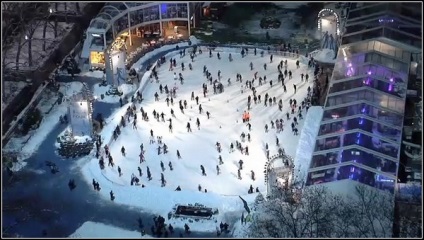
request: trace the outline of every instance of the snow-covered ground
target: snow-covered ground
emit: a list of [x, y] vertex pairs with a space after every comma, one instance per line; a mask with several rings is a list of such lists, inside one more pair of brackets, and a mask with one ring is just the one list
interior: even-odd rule
[[[177, 97], [174, 101], [175, 106], [167, 107], [165, 100], [166, 96], [161, 93], [159, 102], [154, 102], [154, 94], [159, 91], [159, 83], [148, 83], [143, 92], [144, 101], [141, 105], [151, 118], [148, 123], [138, 118], [138, 129], [134, 129], [130, 126], [121, 129], [121, 135], [109, 145], [116, 167], [110, 167], [100, 170], [97, 159], [84, 159], [79, 162], [85, 179], [91, 184], [93, 178], [100, 183], [101, 189], [100, 194], [109, 200], [109, 191], [114, 191], [116, 203], [140, 207], [147, 211], [165, 216], [177, 204], [192, 204], [199, 203], [219, 210], [218, 222], [223, 219], [239, 219], [244, 206], [238, 195], [249, 201], [254, 200], [255, 194], [246, 195], [251, 184], [262, 192], [266, 191], [263, 169], [266, 161], [264, 145], [268, 142], [271, 155], [277, 154], [276, 137], [280, 138], [280, 143], [288, 155], [295, 156], [300, 136], [294, 136], [290, 130], [290, 122], [285, 122], [285, 130], [277, 135], [275, 128], [265, 133], [265, 122], [271, 128], [271, 120], [286, 119], [285, 114], [289, 108], [288, 100], [293, 97], [300, 103], [307, 94], [307, 87], [313, 83], [300, 83], [300, 73], [314, 74], [304, 64], [297, 70], [295, 66], [295, 60], [288, 59], [288, 70], [293, 71], [293, 79], [286, 79], [287, 93], [283, 93], [281, 83], [277, 83], [277, 65], [284, 57], [274, 56], [274, 62], [270, 64], [268, 56], [262, 57], [251, 54], [243, 59], [235, 50], [231, 50], [234, 59], [233, 63], [228, 61], [228, 49], [217, 48], [216, 51], [221, 51], [222, 59], [209, 58], [207, 51], [195, 58], [192, 71], [188, 70], [182, 71], [180, 67], [182, 60], [187, 67], [190, 61], [188, 55], [182, 59], [176, 56], [177, 66], [174, 72], [183, 74], [185, 80], [183, 85], [173, 80], [173, 72], [165, 65], [157, 69], [161, 85], [171, 87], [177, 86]], [[240, 139], [240, 134], [250, 132], [241, 120], [242, 112], [247, 109], [247, 98], [251, 91], [246, 89], [241, 94], [241, 84], [234, 81], [236, 73], [241, 73], [245, 80], [252, 79], [255, 71], [259, 72], [257, 77], [267, 75], [268, 82], [260, 87], [257, 79], [254, 85], [263, 98], [266, 92], [272, 97], [283, 100], [284, 111], [280, 112], [277, 105], [266, 107], [262, 103], [256, 105], [252, 103], [251, 116], [252, 129], [250, 133], [253, 141], [242, 143], [243, 147], [249, 146], [249, 156], [243, 155], [238, 151], [229, 154], [229, 144]], [[225, 88], [224, 92], [216, 95], [212, 94], [212, 86], [208, 85], [209, 93], [207, 97], [203, 98], [201, 85], [205, 82], [202, 70], [205, 65], [215, 78], [220, 69]], [[112, 132], [129, 106], [125, 105], [106, 120], [107, 124], [101, 134], [107, 144]], [[168, 155], [157, 155], [157, 143], [149, 144], [150, 129], [153, 129], [155, 137], [162, 136], [169, 149]], [[170, 118], [170, 107], [174, 109], [176, 116], [173, 120], [173, 134], [168, 131], [168, 122], [159, 122], [153, 119], [150, 113], [154, 110], [164, 113], [166, 119]], [[216, 223], [188, 223], [193, 230], [215, 231]], [[211, 118], [207, 119], [205, 113], [199, 114], [196, 102], [190, 100], [191, 91], [199, 96], [203, 110], [211, 112]], [[140, 165], [143, 175], [140, 179], [145, 188], [130, 185], [131, 174], [139, 175], [137, 169]], [[160, 187], [161, 160], [167, 169], [163, 172], [167, 183], [166, 187]], [[176, 104], [178, 100], [188, 100], [188, 106], [183, 115]], [[139, 164], [140, 143], [144, 144], [146, 162]], [[244, 162], [241, 181], [237, 177], [238, 162], [241, 158]], [[224, 164], [220, 166], [221, 174], [217, 177], [216, 170], [219, 155], [223, 157]], [[147, 165], [152, 173], [153, 180], [148, 182], [146, 175]], [[223, 151], [219, 154], [214, 146], [217, 141], [221, 143]], [[187, 122], [191, 123], [193, 133], [187, 133], [186, 126]], [[207, 177], [201, 175], [200, 164], [205, 166]], [[197, 191], [199, 184], [209, 191], [206, 193]], [[121, 146], [126, 147], [126, 157], [121, 156]], [[250, 177], [251, 169], [255, 172], [256, 180], [252, 181]], [[119, 177], [117, 170], [117, 165], [121, 167], [123, 175]], [[195, 125], [196, 118], [200, 119], [200, 131]], [[182, 159], [176, 159], [176, 149], [180, 151]], [[255, 67], [252, 72], [249, 67], [249, 62], [253, 62]], [[299, 88], [294, 96], [293, 83]], [[174, 167], [172, 172], [167, 165], [170, 161]], [[231, 78], [232, 86], [227, 86], [227, 78]], [[178, 186], [182, 187], [182, 191], [173, 191]], [[274, 86], [270, 87], [269, 80], [274, 80]], [[262, 69], [265, 62], [268, 66], [268, 70]], [[304, 120], [301, 120], [298, 129], [302, 128]], [[179, 221], [175, 224], [182, 227], [183, 223]]]
[[152, 236], [146, 234], [142, 236], [140, 232], [127, 230], [113, 226], [94, 222], [88, 221], [83, 224], [72, 234], [67, 238], [152, 238]]
[[[18, 66], [21, 71], [36, 69], [43, 64], [50, 54], [58, 45], [65, 35], [72, 29], [73, 23], [58, 22], [57, 27], [57, 34], [55, 37], [54, 22], [46, 22], [41, 20], [39, 21], [30, 21], [26, 24], [24, 32], [14, 40], [11, 46], [6, 48], [2, 51], [3, 62], [2, 66], [9, 69], [16, 69]], [[77, 13], [76, 3], [67, 3], [51, 3], [50, 6], [53, 14]], [[31, 39], [32, 65], [29, 64], [29, 48], [28, 46]], [[87, 3], [78, 2], [81, 12]], [[21, 48], [19, 55], [19, 61], [16, 63], [16, 58], [18, 54], [18, 48]], [[46, 31], [45, 35], [43, 34], [44, 30], [46, 26]], [[43, 45], [45, 45], [45, 50], [43, 50]]]
[[319, 50], [316, 50], [310, 53], [310, 56], [314, 57], [315, 60], [319, 62], [326, 63], [334, 63], [336, 62], [335, 55], [336, 54], [334, 50], [330, 49], [323, 49]]
[[[9, 69], [14, 69], [18, 68], [22, 71], [32, 70], [36, 69], [43, 64], [50, 54], [58, 45], [62, 39], [72, 28], [73, 23], [69, 23], [59, 22], [57, 29], [57, 38], [54, 34], [54, 27], [52, 23], [47, 23], [46, 34], [47, 35], [43, 36], [44, 22], [42, 21], [33, 21], [29, 23], [27, 32], [22, 34], [20, 37], [22, 39], [16, 39], [11, 47], [2, 51], [3, 57], [5, 59], [4, 66]], [[28, 45], [31, 38], [32, 65], [29, 64], [29, 49]], [[16, 58], [18, 54], [18, 48], [21, 48], [19, 55], [19, 63], [16, 62]], [[45, 50], [43, 50], [43, 45], [45, 41]]]
[[[68, 107], [67, 102], [62, 102], [62, 104], [54, 106], [50, 113], [46, 114], [58, 97], [58, 93], [54, 93], [49, 91], [46, 91], [37, 107], [43, 115], [42, 121], [37, 129], [30, 132], [28, 135], [20, 137], [12, 137], [3, 149], [3, 151], [12, 151], [18, 153], [18, 159], [19, 163], [14, 166], [13, 171], [17, 171], [26, 165], [26, 163], [22, 161], [28, 158], [37, 151], [40, 145], [51, 131], [59, 124], [59, 117], [67, 113]], [[79, 82], [70, 82], [72, 83], [61, 84], [59, 91], [63, 93], [65, 99], [80, 91], [83, 87], [83, 84]]]
[[315, 140], [318, 134], [319, 129], [321, 120], [323, 115], [323, 108], [320, 106], [314, 106], [310, 107], [306, 116], [305, 123], [304, 127], [301, 132], [296, 154], [294, 160], [295, 167], [294, 169], [295, 177], [295, 181], [302, 181], [306, 182], [307, 172], [309, 168], [312, 155], [313, 151], [315, 147]]

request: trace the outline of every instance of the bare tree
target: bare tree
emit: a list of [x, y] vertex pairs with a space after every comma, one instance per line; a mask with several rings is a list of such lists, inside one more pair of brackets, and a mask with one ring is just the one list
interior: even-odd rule
[[316, 189], [305, 191], [302, 195], [302, 211], [305, 215], [306, 222], [310, 225], [307, 227], [308, 237], [315, 238], [332, 237], [332, 228], [331, 223], [333, 219], [332, 216], [333, 215], [332, 211], [334, 208], [334, 203], [333, 198], [338, 198], [338, 196], [331, 194], [328, 189], [322, 186], [312, 186]]
[[32, 60], [33, 56], [32, 47], [34, 33], [36, 32], [37, 28], [41, 26], [42, 22], [40, 21], [32, 21], [27, 24], [25, 39], [26, 41], [27, 39], [28, 51], [28, 66], [31, 67], [33, 66], [33, 62]]
[[394, 219], [394, 212], [393, 195], [389, 193], [361, 184], [356, 187], [355, 195], [357, 198], [350, 201], [351, 206], [353, 206], [354, 214], [352, 217], [352, 226], [363, 235], [360, 237], [371, 237], [375, 238], [380, 237], [389, 237], [392, 235], [392, 231], [391, 231]]
[[[325, 199], [331, 199], [332, 195], [322, 186], [305, 188], [300, 198], [295, 197], [298, 189], [290, 188], [280, 192], [283, 197], [266, 201], [261, 207], [261, 211], [265, 214], [256, 214], [249, 230], [249, 237], [266, 237], [285, 238], [289, 237], [296, 238], [322, 236], [330, 236], [331, 234], [328, 227], [324, 227], [322, 221], [331, 221], [331, 202]], [[323, 229], [316, 229], [323, 227]]]
[[[394, 215], [393, 195], [361, 184], [356, 187], [354, 194], [346, 195], [335, 194], [322, 185], [305, 187], [302, 191], [301, 197], [296, 197], [296, 190], [292, 188], [281, 192], [280, 198], [269, 200], [262, 204], [259, 208], [261, 212], [256, 212], [248, 231], [248, 237], [272, 237], [285, 238], [289, 237], [296, 238], [304, 237], [312, 238], [335, 237], [389, 237], [393, 234], [391, 230], [393, 225]], [[409, 229], [416, 229], [414, 225]]]

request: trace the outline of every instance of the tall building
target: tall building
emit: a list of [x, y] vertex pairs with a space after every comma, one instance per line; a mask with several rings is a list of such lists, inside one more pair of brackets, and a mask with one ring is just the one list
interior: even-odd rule
[[306, 185], [310, 185], [333, 182], [347, 179], [374, 187], [383, 190], [394, 192], [396, 184], [400, 159], [405, 106], [408, 96], [407, 92], [408, 81], [416, 81], [417, 77], [421, 75], [422, 41], [422, 9], [420, 3], [382, 3], [352, 3], [348, 12], [347, 20], [342, 38], [324, 107], [324, 112], [307, 176]]

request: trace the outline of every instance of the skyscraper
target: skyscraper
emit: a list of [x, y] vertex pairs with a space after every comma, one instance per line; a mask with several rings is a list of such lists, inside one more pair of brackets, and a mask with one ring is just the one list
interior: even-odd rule
[[337, 54], [337, 59], [331, 79], [327, 97], [325, 103], [324, 112], [309, 169], [306, 185], [311, 185], [347, 179], [365, 184], [383, 190], [394, 192], [399, 164], [399, 160], [408, 81], [421, 68], [422, 46], [421, 31], [422, 33], [421, 8], [420, 3], [364, 3], [360, 6], [353, 2], [349, 11], [342, 41]]

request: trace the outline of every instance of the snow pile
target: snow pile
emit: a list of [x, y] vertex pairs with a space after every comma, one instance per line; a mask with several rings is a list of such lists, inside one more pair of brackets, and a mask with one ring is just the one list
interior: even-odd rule
[[[48, 96], [43, 96], [43, 100], [40, 101], [38, 108], [42, 111], [43, 117], [39, 127], [35, 130], [31, 131], [28, 135], [21, 137], [12, 137], [6, 146], [4, 146], [4, 150], [12, 151], [18, 153], [18, 161], [22, 161], [28, 158], [37, 151], [39, 147], [44, 140], [51, 131], [56, 127], [59, 122], [59, 117], [67, 113], [68, 107], [68, 102], [62, 102], [62, 104], [55, 106], [49, 114], [42, 110], [50, 108], [57, 98], [52, 98]], [[70, 82], [72, 83], [61, 84], [59, 91], [63, 93], [65, 99], [82, 90], [83, 86], [82, 82]], [[18, 171], [20, 168], [13, 170]]]
[[312, 53], [311, 54], [317, 62], [328, 63], [334, 63], [336, 62], [335, 55], [336, 54], [334, 50], [330, 49], [324, 49], [320, 50], [317, 50]]
[[153, 238], [152, 236], [145, 234], [147, 235], [142, 236], [140, 232], [136, 231], [131, 231], [120, 228], [114, 226], [88, 221], [83, 224], [72, 234], [67, 238]]
[[294, 165], [295, 181], [306, 181], [307, 173], [315, 146], [316, 137], [317, 137], [320, 125], [321, 120], [323, 115], [323, 108], [320, 106], [314, 106], [309, 108], [304, 125], [305, 125], [301, 132], [299, 142], [297, 149], [296, 156], [294, 159]]
[[[242, 59], [239, 53], [233, 56], [234, 61], [229, 62], [225, 55], [219, 61], [214, 51], [214, 58], [209, 58], [209, 54], [205, 52], [196, 57], [195, 61], [191, 62], [189, 57], [176, 58], [177, 66], [174, 71], [170, 72], [166, 63], [157, 69], [161, 86], [177, 87], [177, 97], [174, 101], [174, 106], [167, 106], [164, 94], [160, 94], [160, 101], [154, 101], [154, 94], [159, 91], [159, 83], [148, 81], [149, 71], [143, 76], [141, 88], [144, 100], [142, 106], [151, 119], [146, 123], [139, 116], [136, 130], [131, 125], [121, 129], [121, 134], [116, 141], [109, 142], [113, 131], [126, 111], [128, 104], [117, 110], [107, 120], [101, 135], [104, 143], [108, 145], [115, 164], [114, 168], [107, 166], [101, 171], [97, 159], [86, 159], [78, 161], [84, 177], [90, 184], [93, 178], [98, 181], [102, 189], [99, 195], [109, 200], [109, 191], [113, 191], [116, 198], [114, 203], [136, 206], [156, 214], [166, 215], [177, 204], [193, 204], [197, 203], [220, 210], [217, 219], [227, 219], [238, 220], [243, 210], [243, 203], [237, 196], [241, 196], [249, 202], [254, 198], [254, 194], [246, 194], [250, 185], [266, 194], [263, 169], [266, 163], [265, 144], [269, 144], [270, 155], [277, 154], [278, 149], [275, 143], [276, 135], [280, 140], [280, 144], [290, 156], [295, 156], [299, 137], [294, 135], [289, 129], [289, 123], [285, 123], [285, 130], [277, 134], [275, 129], [271, 129], [271, 122], [284, 117], [289, 108], [288, 99], [295, 98], [301, 102], [307, 94], [307, 89], [313, 82], [301, 83], [300, 74], [305, 73], [312, 75], [312, 70], [301, 64], [300, 69], [295, 68], [296, 60], [275, 56], [273, 63], [269, 63], [269, 58], [250, 54]], [[241, 145], [249, 147], [249, 155], [244, 155], [237, 151], [229, 153], [230, 142], [240, 141], [241, 132], [248, 133], [248, 129], [241, 119], [250, 91], [240, 92], [240, 83], [235, 82], [235, 73], [241, 73], [244, 79], [251, 79], [257, 70], [259, 76], [266, 75], [268, 79], [276, 79], [278, 74], [275, 70], [280, 61], [287, 59], [289, 68], [293, 71], [293, 78], [286, 81], [287, 93], [283, 93], [280, 82], [271, 87], [269, 83], [258, 86], [258, 81], [254, 84], [259, 94], [263, 96], [267, 93], [271, 96], [283, 100], [283, 112], [278, 111], [278, 105], [266, 107], [262, 104], [253, 105], [251, 110], [252, 138], [251, 142], [244, 141]], [[213, 76], [220, 70], [225, 83], [225, 89], [223, 93], [215, 95], [211, 93], [204, 99], [201, 86], [204, 82], [203, 68], [205, 64]], [[168, 155], [157, 154], [158, 143], [148, 144], [151, 128], [156, 136], [162, 136], [169, 149]], [[168, 132], [168, 122], [157, 121], [151, 117], [153, 110], [163, 112], [166, 119], [170, 118], [170, 107], [175, 110], [176, 118], [172, 119], [173, 133]], [[193, 230], [215, 231], [216, 222], [209, 224], [205, 223], [188, 223]], [[208, 120], [205, 114], [199, 114], [197, 104], [189, 99], [192, 92], [199, 96], [199, 102], [204, 110], [212, 114]], [[142, 170], [141, 182], [145, 187], [130, 185], [131, 175], [139, 176], [138, 167]], [[177, 100], [187, 100], [188, 105], [183, 115], [178, 109]], [[139, 164], [140, 143], [144, 144], [146, 162]], [[238, 162], [241, 158], [244, 162], [241, 180], [237, 178]], [[173, 79], [173, 72], [182, 73], [184, 80], [184, 85]], [[216, 169], [219, 154], [223, 157], [224, 164], [220, 166], [221, 174], [217, 176]], [[193, 70], [181, 70], [181, 62], [193, 64]], [[218, 153], [214, 145], [219, 140], [224, 151]], [[147, 165], [151, 171], [153, 180], [148, 181], [146, 175]], [[160, 176], [162, 172], [167, 182], [165, 187], [161, 187]], [[191, 121], [192, 133], [187, 133], [186, 123]], [[207, 176], [201, 176], [200, 165], [204, 165]], [[196, 117], [202, 122], [199, 130], [195, 126]], [[255, 170], [255, 182], [250, 177], [250, 170]], [[121, 146], [126, 148], [126, 156], [121, 155]], [[233, 84], [229, 87], [225, 81], [230, 77]], [[270, 128], [269, 133], [264, 131], [265, 122]], [[249, 62], [254, 62], [254, 70], [250, 71]], [[182, 159], [176, 157], [176, 149], [180, 151]], [[121, 168], [123, 176], [118, 175], [117, 166]], [[293, 84], [297, 84], [297, 94], [294, 94]], [[164, 162], [165, 170], [161, 170], [160, 161]], [[302, 128], [304, 121], [300, 120], [298, 128]], [[265, 62], [268, 66], [268, 70], [262, 69]], [[172, 161], [173, 171], [167, 165]], [[174, 191], [179, 185], [183, 191]], [[200, 183], [202, 192], [197, 189]], [[169, 54], [179, 54], [175, 52]]]
[[[103, 71], [99, 70], [96, 70], [92, 71], [86, 71], [79, 74], [79, 76], [91, 77], [101, 79], [103, 79], [105, 75]], [[67, 75], [69, 74], [64, 74]]]
[[[73, 136], [72, 139], [72, 141], [75, 141], [74, 144], [84, 143], [88, 141], [90, 141], [93, 139], [89, 136]], [[70, 126], [69, 126], [56, 137], [61, 138], [66, 137], [70, 136], [70, 135], [72, 131]], [[60, 148], [60, 143], [56, 141], [55, 143], [55, 147], [58, 148]]]
[[189, 37], [190, 42], [191, 40], [192, 45], [196, 45], [201, 43], [201, 40], [196, 38], [193, 34], [192, 36]]

